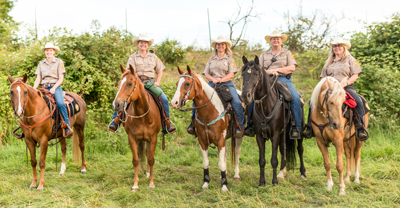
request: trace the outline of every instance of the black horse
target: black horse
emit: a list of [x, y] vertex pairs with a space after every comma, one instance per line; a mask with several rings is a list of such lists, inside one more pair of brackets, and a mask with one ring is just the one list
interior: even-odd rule
[[[286, 163], [288, 166], [288, 170], [294, 167], [296, 163], [295, 146], [296, 142], [297, 141], [289, 138], [289, 132], [291, 124], [289, 121], [289, 110], [284, 107], [284, 101], [280, 95], [274, 83], [275, 77], [270, 78], [266, 71], [260, 67], [257, 55], [254, 60], [248, 61], [244, 55], [242, 59], [244, 64], [242, 68], [243, 83], [242, 96], [246, 104], [250, 104], [254, 99], [255, 102], [252, 116], [253, 124], [259, 149], [259, 154], [260, 176], [259, 186], [265, 185], [265, 176], [264, 171], [266, 162], [265, 157], [265, 142], [269, 139], [271, 139], [272, 145], [272, 151], [271, 164], [273, 168], [273, 175], [272, 184], [274, 185], [278, 183], [277, 176], [277, 171], [278, 161], [277, 157], [278, 145], [281, 155], [281, 166], [278, 178], [284, 178], [286, 171]], [[303, 138], [299, 139], [297, 148], [301, 164], [300, 169], [301, 177], [305, 177], [305, 169], [303, 159]]]

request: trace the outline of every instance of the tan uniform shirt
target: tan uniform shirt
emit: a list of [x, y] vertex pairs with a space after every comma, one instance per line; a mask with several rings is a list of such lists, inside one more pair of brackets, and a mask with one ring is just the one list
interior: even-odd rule
[[210, 74], [212, 77], [217, 78], [222, 78], [226, 76], [227, 74], [232, 73], [236, 73], [237, 69], [233, 58], [225, 54], [220, 60], [217, 55], [209, 59], [206, 66], [204, 71], [203, 74]]
[[321, 75], [320, 77], [323, 78], [327, 76], [329, 76], [333, 77], [339, 81], [340, 83], [345, 77], [350, 78], [353, 74], [358, 74], [362, 72], [361, 68], [358, 62], [353, 56], [349, 55], [349, 56], [346, 61], [340, 61], [342, 60], [337, 61], [333, 61], [328, 67], [326, 63], [322, 70]]
[[[266, 69], [269, 65], [269, 69], [274, 69], [288, 66], [293, 65], [293, 64], [297, 66], [297, 64], [290, 50], [285, 49], [281, 48], [276, 55], [273, 55], [272, 48], [260, 54], [259, 62], [262, 68], [262, 69]], [[273, 62], [270, 60], [274, 57], [276, 58], [276, 62], [271, 63]]]
[[46, 84], [55, 83], [59, 80], [59, 76], [60, 74], [64, 74], [66, 73], [64, 65], [62, 60], [58, 58], [54, 57], [53, 57], [52, 61], [49, 64], [46, 59], [40, 62], [39, 63], [35, 74], [41, 76], [42, 80], [41, 79], [41, 84]]
[[155, 78], [155, 74], [157, 74], [166, 68], [159, 58], [154, 54], [149, 52], [148, 51], [145, 57], [144, 57], [138, 52], [136, 52], [130, 56], [127, 63], [127, 69], [129, 68], [129, 64], [131, 64], [135, 70], [138, 76], [145, 76], [149, 78]]

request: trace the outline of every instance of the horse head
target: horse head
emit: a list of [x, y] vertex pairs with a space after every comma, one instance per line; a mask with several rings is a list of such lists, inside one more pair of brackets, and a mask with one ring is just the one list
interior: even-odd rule
[[9, 75], [8, 74], [8, 79], [11, 84], [10, 89], [10, 96], [12, 107], [14, 111], [15, 118], [19, 118], [23, 117], [26, 106], [27, 103], [29, 99], [28, 92], [28, 86], [26, 85], [27, 79], [27, 74], [24, 74], [23, 78], [18, 78], [14, 79]]
[[242, 58], [244, 66], [242, 68], [243, 85], [242, 92], [242, 99], [243, 97], [245, 103], [248, 104], [252, 102], [254, 98], [253, 97], [253, 93], [254, 89], [259, 81], [262, 77], [263, 72], [259, 64], [259, 59], [256, 55], [254, 60], [248, 61], [246, 57], [244, 55]]
[[123, 111], [125, 106], [126, 105], [131, 102], [137, 100], [139, 96], [139, 85], [141, 86], [139, 78], [136, 73], [132, 65], [129, 65], [129, 69], [125, 69], [121, 64], [120, 67], [122, 74], [121, 79], [118, 83], [119, 87], [119, 90], [113, 102], [113, 110], [119, 112]]
[[187, 100], [193, 100], [195, 96], [195, 76], [192, 72], [189, 66], [187, 66], [187, 72], [183, 72], [178, 66], [177, 68], [180, 75], [181, 75], [177, 85], [177, 89], [172, 100], [171, 99], [171, 104], [174, 108], [178, 109], [184, 106], [185, 105]]

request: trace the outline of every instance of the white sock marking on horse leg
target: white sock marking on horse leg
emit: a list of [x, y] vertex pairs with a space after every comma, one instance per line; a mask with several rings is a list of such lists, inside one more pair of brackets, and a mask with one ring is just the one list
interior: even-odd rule
[[[239, 179], [240, 178], [239, 173], [240, 172], [239, 167], [239, 161], [241, 150], [241, 146], [243, 139], [244, 138], [238, 138], [240, 139], [236, 139], [235, 156], [235, 173], [234, 177], [235, 179]], [[230, 139], [235, 139], [233, 138], [232, 138]]]
[[[208, 169], [209, 167], [208, 152], [208, 150], [203, 150], [200, 144], [200, 148], [202, 152], [203, 162], [203, 167], [204, 169]], [[203, 186], [201, 187], [204, 189], [208, 189], [208, 182], [204, 182]]]
[[284, 169], [281, 170], [278, 175], [277, 178], [282, 179], [284, 179], [286, 174], [286, 167], [285, 165]]
[[63, 175], [65, 172], [66, 168], [66, 164], [64, 163], [61, 164], [61, 169], [59, 175]]
[[220, 152], [219, 155], [219, 167], [221, 172], [226, 171], [225, 155], [225, 151], [226, 151], [225, 147], [222, 147]]
[[354, 173], [354, 182], [356, 183], [360, 183], [359, 177], [360, 175], [358, 169], [356, 169]]
[[18, 104], [17, 115], [21, 115], [22, 113], [21, 98], [20, 99], [21, 95], [21, 89], [19, 85], [17, 88], [19, 100]]
[[126, 77], [124, 77], [124, 78], [121, 82], [119, 91], [117, 93], [113, 102], [113, 106], [115, 109], [115, 100], [117, 97], [121, 89], [123, 84], [124, 84], [125, 81], [126, 83]]
[[334, 184], [332, 180], [333, 179], [328, 179], [327, 184], [327, 190], [330, 191], [332, 190], [332, 187]]
[[147, 179], [148, 178], [150, 177], [150, 173], [146, 172]]
[[227, 186], [225, 185], [224, 184], [221, 190], [224, 192], [227, 192], [228, 190]]

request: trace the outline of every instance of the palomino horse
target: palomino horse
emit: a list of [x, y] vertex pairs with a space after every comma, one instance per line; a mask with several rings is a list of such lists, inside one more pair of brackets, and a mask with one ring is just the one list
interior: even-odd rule
[[[228, 191], [227, 186], [226, 170], [227, 158], [226, 142], [225, 141], [228, 130], [228, 126], [229, 118], [224, 107], [222, 102], [214, 89], [207, 84], [202, 77], [198, 76], [187, 66], [187, 72], [183, 72], [178, 66], [178, 71], [181, 75], [178, 84], [177, 90], [171, 102], [171, 104], [174, 108], [179, 109], [183, 107], [188, 100], [193, 100], [196, 111], [196, 118], [194, 123], [203, 158], [204, 180], [203, 189], [208, 189], [208, 185], [210, 181], [209, 172], [208, 147], [212, 144], [218, 147], [219, 157], [219, 166], [221, 173], [221, 179], [222, 191]], [[231, 155], [233, 155], [233, 151], [235, 151], [235, 157], [231, 158], [235, 165], [235, 172], [234, 179], [239, 179], [239, 158], [241, 149], [240, 148], [243, 138], [237, 139], [232, 138]]]
[[153, 175], [154, 157], [157, 141], [157, 136], [161, 127], [161, 122], [160, 111], [153, 97], [146, 91], [142, 82], [135, 72], [134, 68], [130, 65], [127, 71], [121, 64], [120, 67], [122, 74], [119, 84], [119, 90], [113, 103], [113, 107], [114, 111], [120, 112], [124, 111], [126, 113], [125, 130], [128, 135], [128, 141], [132, 152], [133, 158], [132, 162], [134, 167], [135, 176], [132, 191], [134, 191], [139, 188], [138, 185], [139, 180], [138, 175], [140, 171], [139, 160], [143, 164], [145, 157], [145, 147], [146, 145], [147, 169], [147, 175], [150, 181], [149, 188], [155, 188]]
[[[33, 169], [33, 179], [30, 188], [36, 188], [36, 184], [38, 179], [36, 168], [37, 163], [36, 156], [36, 146], [40, 146], [40, 160], [39, 164], [41, 175], [38, 190], [42, 190], [45, 182], [44, 179], [45, 161], [47, 152], [49, 138], [52, 133], [52, 124], [55, 124], [55, 120], [51, 118], [52, 113], [48, 107], [40, 92], [26, 84], [27, 78], [26, 73], [23, 78], [19, 78], [13, 79], [9, 74], [7, 79], [11, 82], [10, 90], [10, 94], [12, 106], [16, 118], [20, 118], [21, 128], [25, 136], [25, 141], [30, 153], [31, 161], [31, 165]], [[81, 173], [86, 173], [86, 166], [84, 154], [84, 133], [86, 109], [86, 103], [79, 95], [69, 92], [68, 94], [72, 95], [79, 104], [81, 109], [79, 113], [69, 118], [71, 126], [74, 128], [73, 145], [73, 152], [74, 158], [79, 158], [79, 147], [81, 152], [82, 162]], [[62, 129], [57, 132], [56, 138], [60, 138], [62, 154], [62, 163], [60, 175], [64, 174], [66, 167], [65, 154], [66, 156], [66, 143], [65, 138], [62, 138]]]
[[[354, 182], [359, 183], [360, 165], [362, 141], [358, 141], [354, 135], [349, 135], [355, 132], [354, 125], [350, 128], [347, 124], [349, 120], [343, 117], [342, 106], [345, 100], [346, 95], [343, 87], [346, 86], [347, 79], [343, 79], [340, 84], [334, 77], [326, 77], [321, 80], [315, 88], [312, 95], [310, 104], [312, 111], [311, 118], [313, 130], [315, 134], [317, 143], [323, 157], [327, 178], [327, 190], [331, 192], [333, 184], [331, 173], [331, 169], [328, 149], [328, 145], [331, 141], [336, 148], [337, 160], [336, 167], [339, 174], [340, 190], [339, 195], [345, 195], [345, 186], [344, 181], [350, 182], [351, 170], [354, 169]], [[346, 177], [343, 181], [343, 146], [344, 146], [346, 158]], [[365, 127], [368, 127], [369, 113], [364, 116]]]
[[[257, 55], [253, 61], [248, 61], [246, 57], [243, 56], [243, 60], [244, 66], [242, 67], [243, 85], [242, 97], [245, 103], [250, 104], [254, 99], [254, 108], [252, 117], [256, 134], [257, 143], [259, 148], [259, 154], [260, 176], [259, 186], [265, 185], [265, 176], [264, 171], [266, 162], [265, 157], [265, 143], [270, 137], [272, 144], [272, 151], [271, 164], [273, 168], [273, 175], [272, 184], [274, 185], [278, 183], [277, 178], [284, 178], [286, 171], [286, 163], [288, 163], [288, 167], [294, 167], [296, 158], [295, 153], [295, 144], [296, 140], [289, 139], [288, 133], [291, 124], [285, 118], [289, 112], [284, 107], [283, 101], [278, 96], [278, 92], [277, 91], [265, 70], [260, 68]], [[303, 153], [304, 149], [302, 144], [303, 140], [302, 138], [298, 140], [298, 146], [297, 148], [300, 159], [300, 169], [301, 177], [306, 178], [303, 157]], [[277, 175], [278, 158], [277, 160], [278, 145], [281, 155], [281, 166], [279, 175]]]

